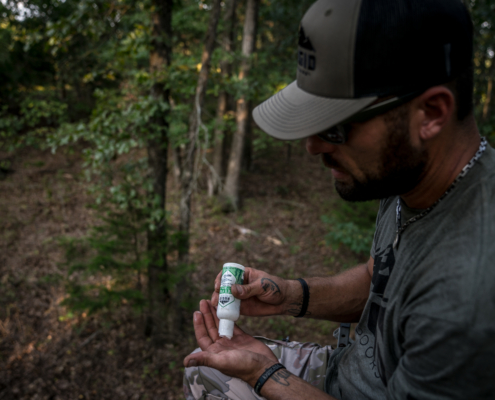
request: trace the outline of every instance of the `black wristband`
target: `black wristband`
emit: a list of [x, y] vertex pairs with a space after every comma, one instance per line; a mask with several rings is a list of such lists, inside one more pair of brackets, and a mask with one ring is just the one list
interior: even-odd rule
[[309, 291], [309, 287], [306, 282], [306, 281], [300, 278], [296, 279], [299, 281], [302, 287], [303, 291], [303, 301], [300, 313], [296, 316], [294, 317], [299, 318], [300, 318], [304, 316], [306, 314], [309, 302], [309, 298], [310, 296]]
[[259, 396], [261, 396], [260, 391], [262, 387], [270, 377], [271, 376], [277, 371], [283, 368], [285, 368], [282, 364], [278, 363], [277, 363], [265, 370], [265, 371], [259, 378], [256, 383], [254, 387], [255, 393]]

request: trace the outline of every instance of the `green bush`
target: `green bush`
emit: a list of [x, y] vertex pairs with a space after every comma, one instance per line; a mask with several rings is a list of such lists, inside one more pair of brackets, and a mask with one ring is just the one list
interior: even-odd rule
[[335, 204], [334, 212], [330, 215], [326, 215], [322, 216], [322, 221], [329, 226], [329, 231], [325, 238], [328, 245], [330, 245], [334, 248], [338, 248], [340, 245], [344, 245], [357, 254], [364, 255], [369, 253], [372, 244], [378, 207], [378, 202], [374, 201], [354, 203], [346, 202], [339, 199]]
[[39, 88], [35, 91], [24, 93], [18, 100], [17, 109], [14, 113], [11, 105], [5, 105], [0, 108], [0, 148], [6, 151], [11, 151], [22, 146], [27, 146], [42, 147], [47, 134], [51, 132], [66, 121], [67, 109], [67, 105], [58, 99], [54, 91]]

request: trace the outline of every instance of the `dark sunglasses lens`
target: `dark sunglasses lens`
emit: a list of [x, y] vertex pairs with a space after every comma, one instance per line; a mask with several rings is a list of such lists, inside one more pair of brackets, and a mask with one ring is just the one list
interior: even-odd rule
[[346, 131], [344, 127], [335, 126], [324, 132], [319, 134], [318, 135], [319, 138], [329, 143], [336, 144], [341, 144], [345, 143], [346, 139]]

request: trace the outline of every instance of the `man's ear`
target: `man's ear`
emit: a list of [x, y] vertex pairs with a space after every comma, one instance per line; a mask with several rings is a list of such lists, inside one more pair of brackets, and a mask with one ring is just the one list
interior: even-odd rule
[[455, 98], [452, 92], [445, 86], [436, 86], [429, 89], [417, 98], [417, 114], [420, 119], [419, 135], [421, 140], [426, 141], [435, 138], [451, 121], [455, 112]]

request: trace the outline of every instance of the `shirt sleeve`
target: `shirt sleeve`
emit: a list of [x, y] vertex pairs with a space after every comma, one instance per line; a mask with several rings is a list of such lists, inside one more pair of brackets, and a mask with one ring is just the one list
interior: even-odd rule
[[387, 381], [387, 398], [408, 400], [423, 399], [493, 399], [495, 394], [495, 333], [493, 327], [487, 324], [479, 324], [475, 326], [459, 322], [448, 321], [418, 314], [410, 316], [405, 323], [403, 343], [404, 355], [400, 358], [398, 366]]

